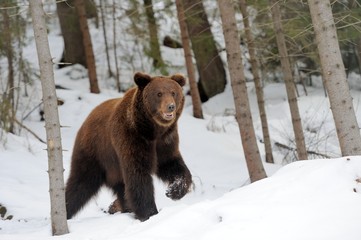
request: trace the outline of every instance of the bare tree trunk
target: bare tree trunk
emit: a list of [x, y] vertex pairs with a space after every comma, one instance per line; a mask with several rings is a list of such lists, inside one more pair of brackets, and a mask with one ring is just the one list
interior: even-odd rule
[[0, 22], [2, 31], [0, 34], [0, 51], [5, 55], [7, 62], [7, 82], [5, 79], [6, 85], [4, 91], [0, 99], [0, 128], [4, 129], [7, 132], [14, 133], [14, 127], [16, 111], [15, 96], [15, 88], [14, 65], [14, 58], [17, 59], [14, 55], [14, 48], [12, 43], [13, 39], [13, 30], [11, 26], [12, 25], [10, 16], [11, 12], [11, 8], [13, 8], [14, 4], [11, 0], [5, 0], [0, 3], [2, 17], [2, 21]]
[[[69, 0], [65, 1], [57, 1], [57, 12], [63, 39], [64, 41], [64, 50], [61, 62], [66, 63], [74, 64], [78, 63], [86, 67], [86, 62], [84, 49], [83, 44], [83, 38], [80, 30], [79, 19], [73, 6], [75, 0]], [[59, 67], [65, 66], [67, 65], [59, 65]]]
[[199, 76], [198, 86], [202, 102], [206, 101], [210, 98], [224, 91], [227, 82], [225, 70], [217, 48], [203, 4], [202, 0], [182, 0], [185, 12], [187, 27], [190, 38]]
[[246, 39], [248, 47], [250, 57], [250, 61], [256, 89], [257, 100], [258, 104], [259, 112], [261, 120], [263, 136], [264, 138], [265, 150], [266, 158], [266, 162], [270, 163], [274, 163], [272, 151], [272, 146], [270, 137], [269, 133], [267, 117], [265, 107], [263, 87], [261, 81], [259, 73], [259, 68], [256, 56], [256, 48], [254, 42], [253, 36], [251, 32], [250, 26], [247, 9], [247, 5], [245, 0], [240, 0], [239, 3], [241, 12], [243, 17], [243, 21], [245, 30]]
[[308, 0], [310, 10], [320, 58], [322, 69], [322, 74], [328, 94], [336, 128], [341, 150], [343, 156], [352, 155], [361, 155], [361, 139], [360, 132], [353, 106], [352, 99], [347, 82], [345, 70], [340, 51], [336, 29], [332, 13], [330, 1], [326, 1]]
[[361, 38], [360, 36], [356, 43], [355, 52], [357, 58], [359, 71], [360, 75], [361, 73]]
[[42, 0], [34, 0], [29, 1], [32, 20], [40, 70], [40, 76], [43, 95], [45, 118], [45, 124], [47, 139], [47, 144], [49, 175], [51, 210], [52, 231], [53, 235], [60, 235], [68, 233], [68, 228], [66, 218], [65, 195], [64, 186], [62, 152], [60, 126], [57, 105], [57, 98], [55, 88], [53, 65], [47, 35], [47, 30], [45, 22], [45, 15], [42, 4]]
[[271, 9], [273, 21], [279, 53], [280, 57], [282, 70], [286, 87], [287, 95], [291, 114], [294, 133], [297, 150], [298, 158], [300, 160], [304, 160], [308, 159], [307, 151], [306, 149], [303, 131], [297, 100], [295, 87], [292, 74], [292, 71], [288, 57], [288, 54], [281, 21], [281, 13], [279, 5], [277, 0], [269, 0], [271, 4]]
[[192, 100], [193, 108], [193, 113], [194, 117], [203, 119], [203, 115], [201, 101], [199, 94], [197, 83], [195, 79], [195, 72], [192, 60], [192, 56], [189, 37], [188, 32], [187, 26], [185, 20], [184, 8], [183, 7], [182, 0], [176, 0], [176, 4], [177, 8], [178, 18], [182, 40], [182, 42], [187, 70], [189, 81]]
[[119, 93], [121, 91], [120, 80], [120, 72], [118, 64], [117, 43], [116, 40], [117, 39], [116, 30], [116, 20], [117, 22], [116, 15], [116, 8], [115, 4], [116, 4], [115, 0], [113, 0], [113, 7], [112, 11], [113, 21], [113, 40], [114, 58], [116, 70], [116, 86]]
[[9, 16], [8, 11], [5, 7], [10, 7], [10, 2], [5, 2], [3, 12], [2, 10], [3, 20], [3, 29], [5, 33], [4, 35], [5, 53], [7, 59], [8, 65], [8, 82], [6, 90], [6, 99], [8, 104], [7, 107], [8, 120], [9, 120], [6, 131], [14, 133], [15, 106], [15, 93], [14, 95], [15, 87], [14, 70], [13, 66], [14, 60], [14, 56], [12, 42], [12, 33], [10, 29], [10, 20]]
[[99, 93], [100, 91], [98, 86], [98, 82], [96, 72], [96, 68], [95, 61], [92, 44], [88, 26], [85, 7], [84, 0], [75, 0], [74, 4], [78, 14], [79, 18], [80, 29], [83, 37], [83, 42], [86, 58], [86, 63], [88, 71], [88, 75], [90, 84], [90, 92], [93, 93]]
[[252, 119], [248, 97], [246, 82], [244, 72], [242, 61], [240, 45], [240, 40], [235, 17], [234, 7], [231, 0], [218, 0], [218, 4], [220, 11], [222, 21], [222, 25], [226, 48], [230, 75], [236, 112], [236, 118], [239, 126], [243, 147], [251, 182], [253, 182], [267, 177], [264, 169], [262, 163], [258, 148], [255, 134]]
[[101, 0], [100, 3], [101, 18], [102, 24], [103, 34], [105, 47], [106, 55], [108, 70], [108, 77], [113, 77], [114, 75], [111, 69], [110, 63], [109, 52], [108, 42], [107, 38], [106, 25], [105, 18], [104, 7], [103, 2], [106, 0]]
[[150, 55], [153, 59], [153, 65], [155, 68], [160, 70], [163, 75], [168, 75], [165, 64], [162, 58], [160, 48], [158, 37], [158, 29], [154, 15], [152, 0], [143, 0], [147, 18], [150, 40]]
[[[358, 38], [356, 38], [353, 48], [355, 52], [356, 58], [358, 64], [359, 74], [361, 74], [361, 35], [359, 34]], [[348, 3], [348, 7], [351, 9], [356, 9], [361, 7], [361, 2], [356, 0], [349, 0]]]

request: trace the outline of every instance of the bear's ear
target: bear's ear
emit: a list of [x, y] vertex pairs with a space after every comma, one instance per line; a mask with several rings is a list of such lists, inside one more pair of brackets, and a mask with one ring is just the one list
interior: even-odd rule
[[138, 72], [136, 73], [135, 73], [134, 77], [134, 81], [138, 87], [142, 89], [143, 88], [151, 81], [151, 77], [148, 75], [144, 73]]
[[176, 75], [172, 75], [171, 78], [171, 79], [175, 81], [182, 87], [185, 85], [186, 81], [185, 77], [183, 75], [179, 74], [174, 74]]

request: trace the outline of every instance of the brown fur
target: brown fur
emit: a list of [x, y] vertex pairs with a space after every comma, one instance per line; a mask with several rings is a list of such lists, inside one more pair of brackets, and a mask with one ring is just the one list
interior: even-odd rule
[[145, 220], [158, 212], [154, 200], [154, 189], [151, 175], [155, 174], [169, 185], [166, 195], [174, 200], [182, 198], [189, 190], [191, 185], [191, 175], [183, 160], [178, 148], [179, 142], [177, 128], [177, 121], [181, 114], [184, 103], [184, 98], [181, 87], [186, 83], [182, 75], [174, 75], [170, 77], [151, 77], [142, 73], [136, 73], [134, 79], [137, 86], [127, 91], [123, 98], [109, 100], [96, 107], [91, 113], [80, 128], [75, 141], [73, 152], [70, 175], [66, 189], [67, 218], [71, 218], [95, 195], [104, 184], [112, 189], [117, 196], [117, 200], [123, 212], [133, 211], [138, 219]]

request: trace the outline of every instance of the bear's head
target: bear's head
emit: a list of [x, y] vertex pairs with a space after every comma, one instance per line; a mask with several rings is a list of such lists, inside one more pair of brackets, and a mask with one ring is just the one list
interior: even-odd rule
[[179, 117], [183, 109], [184, 101], [184, 97], [183, 93], [182, 88], [185, 84], [186, 80], [181, 74], [176, 74], [169, 77], [162, 76], [152, 77], [148, 75], [143, 73], [137, 72], [134, 76], [134, 80], [138, 88], [141, 92], [143, 100], [143, 104], [146, 110], [152, 117], [155, 122], [159, 125], [164, 126], [168, 126], [175, 122]]

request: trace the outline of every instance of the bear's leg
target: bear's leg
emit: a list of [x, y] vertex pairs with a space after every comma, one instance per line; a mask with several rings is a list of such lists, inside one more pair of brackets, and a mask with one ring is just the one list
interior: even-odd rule
[[[166, 193], [166, 196], [174, 200], [181, 199], [184, 195], [188, 193], [192, 184], [192, 177], [190, 172], [180, 155], [170, 158], [166, 158], [164, 157], [157, 160], [159, 161], [157, 175], [163, 181], [168, 183], [168, 189]], [[168, 155], [171, 156], [173, 155]]]
[[72, 161], [77, 163], [73, 164], [71, 169], [71, 173], [66, 186], [66, 199], [67, 219], [71, 218], [98, 192], [100, 188], [103, 184], [105, 179], [105, 175], [103, 171], [99, 165], [94, 161], [88, 161]]
[[111, 204], [108, 209], [108, 213], [110, 214], [114, 214], [118, 212], [122, 212], [122, 207], [118, 198], [114, 200]]
[[167, 134], [157, 143], [157, 148], [156, 146], [158, 166], [156, 174], [160, 179], [168, 184], [168, 189], [166, 193], [166, 196], [174, 200], [180, 199], [189, 192], [192, 184], [192, 178], [191, 174], [184, 161], [179, 150], [179, 138], [176, 129], [174, 129]]
[[127, 171], [130, 173], [125, 176], [125, 195], [127, 203], [128, 203], [138, 219], [142, 221], [149, 219], [149, 217], [158, 213], [155, 202], [154, 197], [154, 193], [153, 180], [150, 174], [145, 172], [141, 173], [134, 171]]
[[112, 214], [113, 214], [116, 212], [120, 211], [123, 213], [127, 212], [131, 212], [130, 208], [129, 207], [126, 202], [125, 197], [125, 188], [124, 183], [117, 183], [116, 185], [112, 186], [111, 187], [113, 191], [117, 196], [117, 198], [111, 205], [109, 209], [109, 213]]

